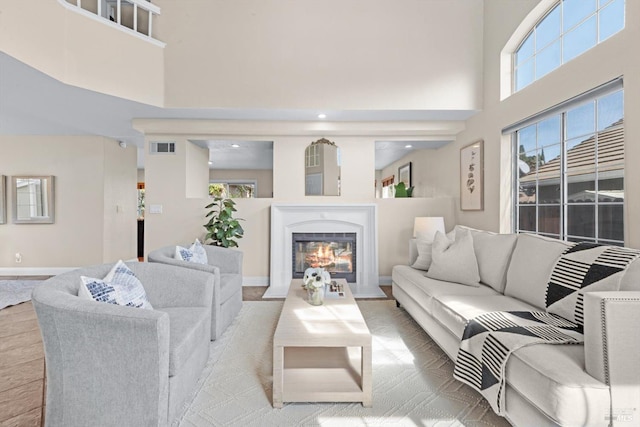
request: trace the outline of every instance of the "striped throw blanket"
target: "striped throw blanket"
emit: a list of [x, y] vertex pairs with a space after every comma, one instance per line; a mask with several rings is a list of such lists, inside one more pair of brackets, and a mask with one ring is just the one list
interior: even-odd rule
[[481, 393], [490, 404], [497, 415], [504, 415], [504, 403], [505, 367], [509, 356], [513, 351], [526, 346], [541, 343], [552, 344], [579, 343], [583, 342], [583, 337], [579, 330], [579, 326], [556, 315], [540, 311], [513, 311], [509, 312], [490, 312], [476, 317], [467, 323], [455, 363], [454, 378], [469, 385]]
[[546, 311], [490, 312], [471, 319], [466, 325], [455, 364], [454, 377], [479, 391], [487, 400], [497, 414], [504, 415], [504, 402], [505, 368], [509, 355], [518, 349], [532, 344], [578, 344], [583, 342], [583, 298], [585, 292], [619, 290], [621, 279], [629, 265], [640, 256], [640, 250], [581, 242], [569, 247], [558, 259], [553, 267], [546, 291]]
[[585, 292], [606, 291], [617, 291], [620, 287], [620, 281], [629, 265], [640, 256], [640, 251], [629, 248], [600, 245], [584, 242], [580, 242], [567, 249], [556, 262], [551, 274], [546, 293], [546, 311], [563, 317], [576, 323], [582, 327], [584, 322], [583, 317], [583, 300]]

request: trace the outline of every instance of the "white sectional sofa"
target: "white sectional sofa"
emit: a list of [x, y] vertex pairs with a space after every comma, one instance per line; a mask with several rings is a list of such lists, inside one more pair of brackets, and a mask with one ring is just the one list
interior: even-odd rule
[[[640, 426], [640, 261], [635, 260], [621, 278], [619, 291], [585, 293], [584, 302], [584, 345], [558, 344], [536, 344], [516, 350], [508, 360], [506, 367], [505, 418], [514, 426], [605, 426], [609, 425]], [[545, 310], [545, 293], [550, 274], [556, 261], [569, 245], [562, 241], [524, 234], [497, 234], [471, 229], [481, 283], [476, 287], [427, 278], [426, 272], [411, 267], [417, 256], [415, 240], [410, 244], [410, 264], [394, 266], [392, 274], [392, 290], [394, 298], [439, 345], [455, 361], [467, 320], [484, 313], [494, 311]]]

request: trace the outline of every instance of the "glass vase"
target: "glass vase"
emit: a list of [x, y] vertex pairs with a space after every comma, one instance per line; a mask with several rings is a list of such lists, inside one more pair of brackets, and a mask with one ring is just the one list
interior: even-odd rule
[[324, 296], [324, 287], [316, 288], [307, 287], [308, 302], [312, 305], [318, 306], [323, 304]]

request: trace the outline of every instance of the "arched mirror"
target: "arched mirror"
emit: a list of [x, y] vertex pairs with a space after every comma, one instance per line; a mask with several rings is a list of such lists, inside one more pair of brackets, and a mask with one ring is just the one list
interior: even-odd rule
[[54, 223], [54, 195], [53, 176], [12, 176], [12, 201], [13, 223], [17, 224], [34, 223], [46, 224], [47, 223]]
[[340, 148], [334, 143], [322, 137], [308, 146], [305, 151], [305, 196], [312, 196], [316, 195], [327, 196], [340, 196], [341, 176], [340, 165], [341, 161], [340, 156]]

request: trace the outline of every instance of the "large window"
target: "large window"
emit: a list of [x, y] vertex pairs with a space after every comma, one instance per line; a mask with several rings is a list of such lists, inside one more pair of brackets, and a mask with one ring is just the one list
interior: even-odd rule
[[624, 28], [624, 14], [625, 4], [624, 0], [561, 0], [537, 24], [525, 38], [516, 51], [514, 57], [514, 91], [521, 89], [596, 45]]
[[591, 97], [585, 97], [528, 120], [514, 132], [514, 167], [516, 171], [516, 231], [540, 234], [571, 241], [587, 241], [619, 245], [624, 244], [624, 136], [623, 91], [618, 84]]

